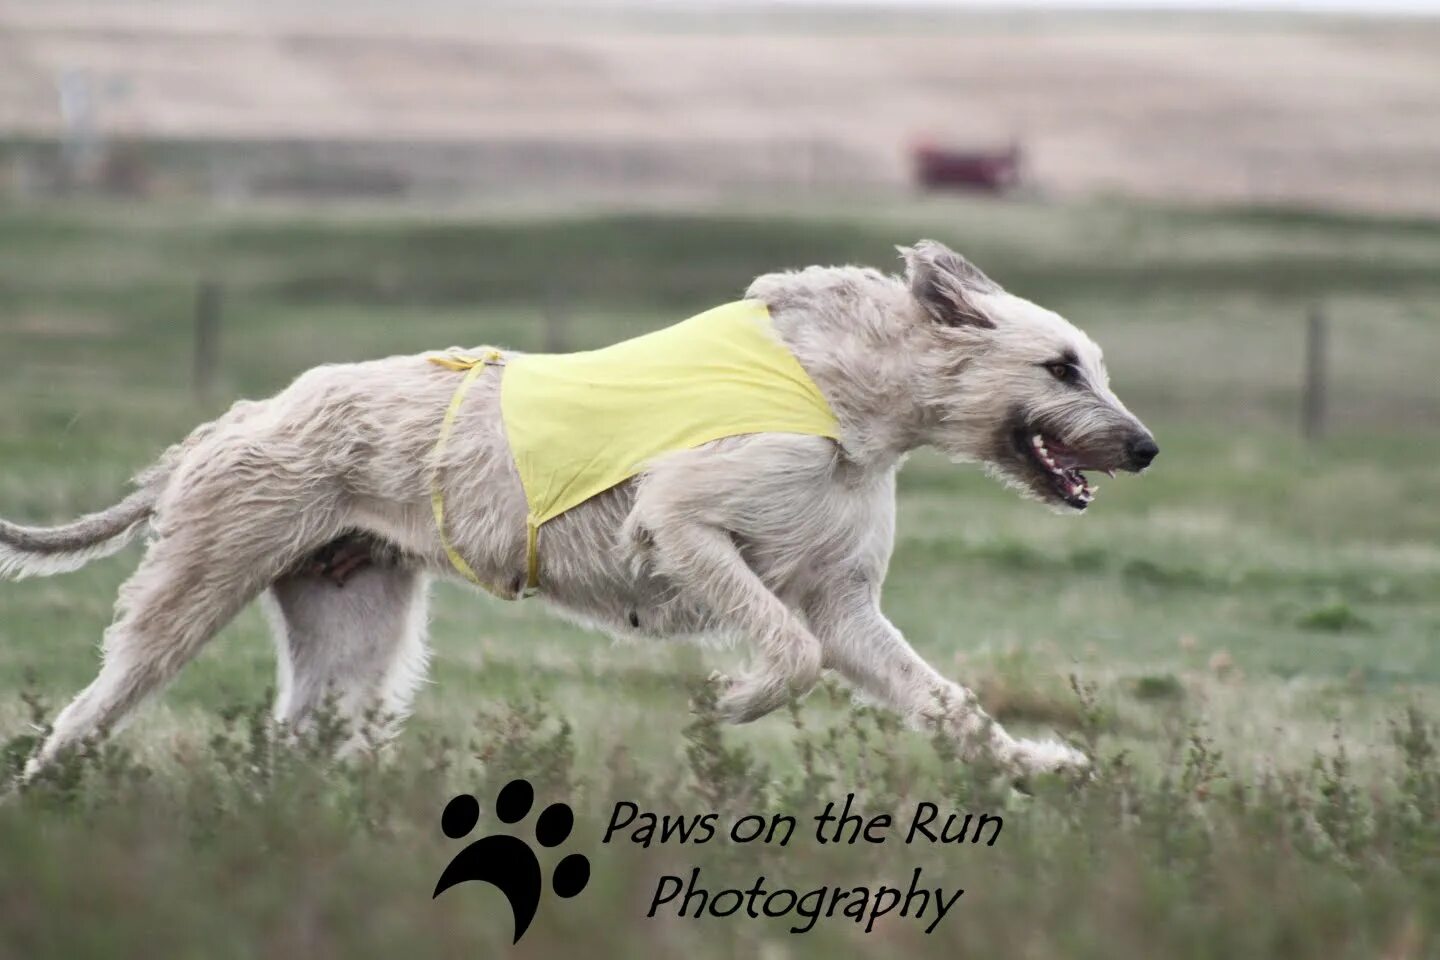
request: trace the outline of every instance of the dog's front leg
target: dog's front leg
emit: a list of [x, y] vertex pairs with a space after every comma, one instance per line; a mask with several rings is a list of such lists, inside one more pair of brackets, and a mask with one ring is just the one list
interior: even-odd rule
[[718, 705], [723, 718], [736, 723], [752, 721], [784, 705], [792, 697], [806, 693], [816, 684], [821, 668], [821, 644], [795, 614], [764, 583], [745, 562], [728, 531], [701, 522], [680, 522], [659, 526], [651, 532], [655, 568], [705, 605], [717, 628], [743, 634], [757, 645], [757, 661], [743, 677], [727, 681]]
[[955, 741], [964, 759], [988, 756], [1018, 778], [1043, 772], [1080, 773], [1090, 766], [1086, 756], [1058, 741], [1032, 741], [1012, 737], [982, 709], [974, 692], [948, 679], [928, 664], [878, 608], [878, 589], [861, 577], [815, 597], [806, 610], [823, 646], [825, 666], [838, 671], [865, 694], [899, 713], [913, 727], [941, 730]]

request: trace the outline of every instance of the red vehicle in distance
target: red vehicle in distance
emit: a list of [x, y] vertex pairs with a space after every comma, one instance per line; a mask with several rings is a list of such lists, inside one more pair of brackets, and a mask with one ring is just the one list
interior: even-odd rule
[[912, 153], [916, 178], [920, 186], [926, 190], [958, 189], [994, 193], [1002, 193], [1019, 186], [1021, 179], [1022, 152], [1017, 142], [1002, 150], [965, 149], [922, 143], [914, 147]]

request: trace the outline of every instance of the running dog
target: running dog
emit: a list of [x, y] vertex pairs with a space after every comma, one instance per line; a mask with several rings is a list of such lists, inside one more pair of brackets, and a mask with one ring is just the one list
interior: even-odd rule
[[973, 462], [1032, 499], [1069, 514], [1087, 510], [1096, 492], [1085, 472], [1142, 471], [1159, 452], [1152, 435], [1111, 391], [1099, 347], [1059, 315], [1005, 291], [960, 255], [931, 240], [902, 249], [904, 277], [856, 267], [814, 268], [761, 276], [749, 287], [745, 308], [764, 318], [769, 362], [792, 365], [785, 388], [811, 389], [817, 428], [797, 431], [743, 426], [684, 447], [659, 451], [619, 481], [537, 525], [534, 493], [517, 457], [503, 389], [508, 375], [519, 379], [526, 354], [487, 348], [318, 367], [269, 400], [239, 403], [164, 453], [120, 504], [62, 527], [38, 528], [0, 522], [0, 576], [48, 575], [76, 569], [148, 530], [148, 548], [138, 569], [121, 590], [98, 678], [61, 712], [29, 767], [31, 774], [78, 741], [112, 729], [177, 671], [247, 603], [261, 596], [274, 626], [279, 660], [278, 719], [297, 728], [328, 698], [346, 715], [405, 715], [426, 664], [427, 583], [437, 575], [472, 580], [510, 598], [532, 592], [561, 613], [615, 635], [666, 638], [725, 634], [751, 643], [753, 660], [741, 677], [721, 679], [720, 711], [732, 722], [753, 721], [809, 690], [827, 668], [913, 724], [945, 731], [965, 758], [988, 757], [1016, 775], [1084, 770], [1088, 759], [1064, 743], [1015, 739], [983, 712], [972, 692], [927, 665], [883, 614], [879, 599], [894, 541], [896, 475], [909, 452], [927, 445], [960, 462]]

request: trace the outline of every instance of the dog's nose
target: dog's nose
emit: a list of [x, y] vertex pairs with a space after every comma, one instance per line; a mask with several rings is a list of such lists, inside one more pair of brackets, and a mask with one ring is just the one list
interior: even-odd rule
[[1150, 465], [1160, 451], [1152, 436], [1146, 434], [1131, 439], [1127, 444], [1128, 466], [1130, 470], [1135, 471], [1143, 470]]

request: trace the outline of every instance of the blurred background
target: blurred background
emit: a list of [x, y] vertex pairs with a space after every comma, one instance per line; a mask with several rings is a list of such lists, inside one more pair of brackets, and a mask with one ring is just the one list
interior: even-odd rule
[[[426, 332], [552, 349], [588, 345], [610, 333], [592, 314], [607, 306], [688, 310], [736, 295], [757, 272], [818, 262], [892, 263], [891, 244], [933, 233], [956, 245], [1011, 288], [1070, 313], [1108, 345], [1129, 387], [1193, 414], [1313, 420], [1307, 427], [1437, 423], [1433, 375], [1440, 352], [1425, 301], [1438, 263], [1431, 218], [1440, 216], [1440, 26], [1419, 2], [1383, 18], [1370, 3], [1322, 15], [1282, 1], [1257, 10], [1069, 9], [1012, 4], [606, 3], [579, 4], [415, 3], [38, 2], [0, 1], [0, 189], [7, 375], [52, 384], [55, 364], [88, 364], [100, 337], [136, 344], [217, 395], [274, 386], [277, 370], [255, 369], [246, 354], [280, 360], [255, 322], [282, 313], [288, 374], [316, 361], [419, 346], [393, 311], [505, 304], [525, 329], [474, 316]], [[328, 306], [390, 315], [370, 337]]]
[[580, 200], [623, 203], [818, 196], [861, 202], [910, 195], [918, 188], [960, 187], [1056, 200], [1107, 194], [1166, 201], [1285, 205], [1410, 215], [1440, 213], [1434, 22], [1302, 15], [1267, 13], [1069, 12], [1002, 3], [967, 11], [948, 4], [766, 4], [751, 2], [539, 5], [421, 1], [399, 11], [385, 3], [199, 3], [6, 3], [3, 7], [4, 74], [0, 94], [8, 192], [22, 198], [79, 192], [153, 200], [199, 198], [237, 205], [266, 199], [537, 203], [565, 210]]
[[[984, 704], [1016, 729], [1073, 731], [1085, 723], [1065, 675], [1096, 684], [1107, 744], [1157, 776], [1197, 729], [1243, 773], [1307, 769], [1316, 749], [1342, 743], [1354, 768], [1382, 778], [1396, 709], [1440, 702], [1440, 2], [1009, 3], [515, 2], [0, 2], [0, 517], [37, 522], [63, 520], [117, 500], [129, 475], [236, 398], [270, 395], [313, 364], [492, 342], [529, 350], [586, 349], [664, 325], [739, 296], [757, 273], [840, 261], [898, 269], [893, 245], [933, 236], [966, 254], [1006, 288], [1066, 314], [1104, 346], [1115, 390], [1155, 431], [1164, 453], [1145, 478], [1110, 481], [1082, 520], [1058, 519], [967, 469], [918, 455], [902, 474], [899, 541], [885, 595], [888, 613], [932, 663], [979, 689]], [[678, 769], [689, 681], [740, 653], [612, 645], [522, 604], [502, 605], [444, 585], [435, 601], [433, 678], [406, 739], [462, 729], [480, 705], [530, 694], [573, 725], [576, 768], [609, 777], [617, 741], [641, 772]], [[0, 725], [27, 730], [22, 685], [59, 704], [90, 680], [116, 588], [135, 563], [135, 550], [62, 579], [0, 585]], [[251, 609], [122, 738], [156, 769], [184, 769], [217, 731], [216, 703], [262, 701], [275, 669], [262, 619]], [[1388, 939], [1327, 939], [1313, 904], [1344, 903], [1404, 937], [1413, 888], [1380, 902], [1329, 897], [1330, 886], [1272, 920], [1314, 956], [1379, 955]], [[1091, 931], [1097, 957], [1129, 956], [1112, 938], [1126, 924], [1099, 894], [1035, 930], [1037, 957], [1068, 952], [1062, 931]], [[1246, 911], [1273, 888], [1260, 866], [1194, 939], [1241, 957]], [[956, 929], [946, 943], [984, 949], [1025, 927], [1037, 891], [1017, 879], [1010, 914]], [[292, 890], [272, 904], [277, 943], [356, 956], [386, 915], [354, 920], [353, 950], [286, 932], [307, 894]], [[785, 771], [790, 728], [779, 719], [725, 733]], [[63, 944], [82, 933], [22, 918], [20, 895], [0, 897], [0, 920]], [[1190, 933], [1136, 880], [1160, 932]], [[131, 904], [96, 880], [91, 895], [121, 916]], [[167, 881], [190, 894], [183, 848]], [[687, 956], [729, 950], [685, 935]], [[0, 894], [29, 880], [0, 866]], [[92, 882], [72, 872], [54, 902]], [[198, 943], [215, 917], [193, 914]], [[392, 916], [399, 941], [419, 934]], [[1439, 910], [1440, 883], [1422, 889]]]

